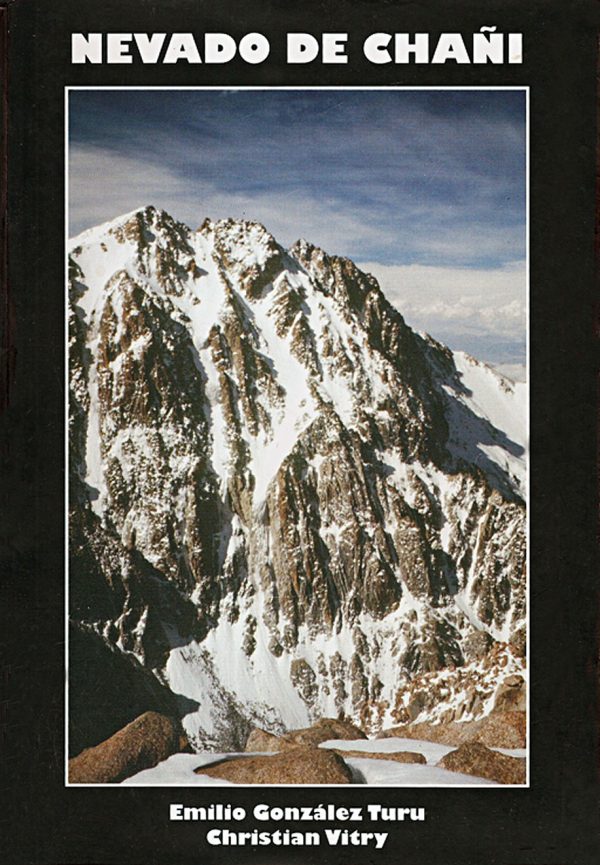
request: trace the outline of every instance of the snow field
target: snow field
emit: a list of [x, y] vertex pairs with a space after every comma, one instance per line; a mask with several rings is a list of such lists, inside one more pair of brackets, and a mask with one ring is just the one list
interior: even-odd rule
[[[364, 751], [366, 758], [352, 757], [345, 761], [354, 771], [359, 782], [371, 786], [398, 786], [405, 787], [428, 786], [504, 786], [485, 779], [460, 773], [451, 772], [435, 765], [443, 756], [456, 748], [419, 740], [395, 738], [391, 739], [351, 740], [330, 740], [321, 744], [321, 748], [334, 748], [339, 750]], [[226, 759], [249, 756], [269, 756], [272, 752], [255, 753], [223, 753], [175, 754], [154, 768], [143, 771], [125, 780], [122, 784], [134, 786], [237, 786], [226, 781], [193, 772], [196, 768]], [[406, 764], [380, 759], [368, 759], [368, 753], [392, 752], [409, 751], [422, 754], [427, 758], [427, 764]], [[510, 756], [521, 757], [526, 755], [522, 750], [494, 749]]]

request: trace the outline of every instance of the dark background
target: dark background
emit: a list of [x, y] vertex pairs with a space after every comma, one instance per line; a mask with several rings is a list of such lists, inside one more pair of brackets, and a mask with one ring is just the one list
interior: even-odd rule
[[[8, 85], [2, 84], [8, 103], [8, 289], [13, 306], [0, 306], [5, 409], [1, 416], [0, 608], [3, 669], [0, 744], [4, 764], [0, 781], [7, 800], [1, 812], [3, 861], [16, 865], [214, 865], [232, 861], [260, 865], [398, 863], [402, 865], [590, 865], [600, 859], [597, 676], [598, 571], [597, 536], [595, 277], [593, 260], [597, 3], [587, 2], [457, 0], [406, 2], [324, 0], [304, 3], [170, 0], [126, 2], [16, 0], [0, 6], [8, 31]], [[243, 84], [530, 85], [531, 91], [531, 789], [281, 788], [65, 788], [63, 780], [64, 532], [63, 85]], [[168, 823], [168, 803], [192, 805], [226, 802], [251, 809], [253, 804], [381, 804], [427, 807], [426, 823], [359, 825], [352, 828], [391, 832], [383, 851], [366, 848], [208, 848], [202, 823]], [[90, 31], [265, 33], [271, 41], [271, 56], [259, 67], [235, 61], [224, 66], [70, 66], [70, 33]], [[483, 25], [524, 33], [524, 65], [487, 66], [373, 66], [362, 58], [362, 41], [370, 32], [449, 32], [474, 33]], [[347, 66], [285, 66], [285, 32], [349, 32]], [[323, 828], [323, 824], [301, 824], [304, 830]]]

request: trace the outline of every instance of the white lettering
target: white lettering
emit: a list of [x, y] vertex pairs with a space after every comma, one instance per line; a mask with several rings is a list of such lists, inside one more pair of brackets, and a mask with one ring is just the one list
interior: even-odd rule
[[196, 44], [194, 37], [191, 33], [174, 33], [171, 37], [168, 47], [163, 60], [164, 64], [174, 64], [181, 60], [196, 64], [202, 63]]
[[465, 46], [461, 35], [457, 33], [450, 33], [446, 34], [441, 34], [431, 62], [434, 64], [440, 64], [445, 63], [449, 60], [453, 60], [460, 64], [470, 64], [470, 59]]
[[405, 64], [410, 62], [410, 56], [414, 55], [414, 63], [425, 64], [429, 62], [429, 35], [426, 33], [418, 33], [414, 34], [414, 40], [410, 41], [410, 34], [406, 33], [395, 33], [395, 62]]
[[268, 57], [270, 50], [270, 46], [269, 42], [264, 35], [257, 33], [249, 33], [242, 38], [239, 45], [239, 50], [241, 58], [246, 62], [252, 64], [257, 64], [262, 62]]
[[[473, 62], [478, 64], [487, 62], [498, 63], [503, 63], [503, 35], [494, 33], [496, 27], [482, 27], [480, 33], [473, 35]], [[489, 35], [482, 31], [490, 31]]]
[[382, 64], [391, 62], [392, 58], [387, 48], [392, 38], [390, 34], [384, 33], [373, 33], [365, 41], [363, 47], [363, 53], [368, 61], [375, 64]]
[[157, 63], [166, 37], [166, 33], [145, 34], [147, 33], [136, 33], [134, 36], [135, 43], [139, 52], [143, 63]]
[[288, 63], [298, 64], [299, 63], [308, 63], [313, 61], [317, 58], [319, 51], [319, 45], [317, 39], [311, 35], [306, 33], [288, 33], [287, 38], [287, 57]]
[[512, 33], [508, 35], [508, 62], [512, 64], [515, 63], [519, 64], [523, 62], [523, 38], [521, 33]]
[[344, 64], [348, 63], [348, 58], [345, 53], [345, 44], [347, 40], [347, 34], [339, 33], [324, 33], [322, 36], [322, 43], [323, 63], [330, 64]]
[[132, 39], [132, 33], [111, 33], [107, 35], [107, 63], [116, 64], [131, 64], [133, 59], [129, 52], [129, 44]]
[[169, 813], [170, 817], [170, 820], [183, 820], [182, 812], [184, 807], [180, 804], [176, 804], [170, 803], [170, 809]]
[[204, 55], [205, 63], [226, 63], [231, 61], [234, 57], [236, 53], [236, 42], [230, 35], [219, 33], [206, 34], [205, 43], [205, 51]]
[[97, 64], [102, 62], [102, 33], [90, 33], [86, 36], [81, 33], [73, 33], [71, 41], [71, 56], [73, 64], [80, 64], [88, 62]]

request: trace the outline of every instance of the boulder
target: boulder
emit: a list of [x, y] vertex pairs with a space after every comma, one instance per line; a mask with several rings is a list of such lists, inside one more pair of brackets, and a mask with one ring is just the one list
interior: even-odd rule
[[[177, 699], [134, 655], [124, 653], [91, 630], [69, 622], [69, 757], [74, 757], [86, 749], [97, 745], [104, 741], [146, 712], [153, 711], [170, 717], [179, 715]], [[194, 711], [193, 701], [188, 701], [187, 711]]]
[[427, 722], [412, 724], [404, 724], [396, 727], [383, 730], [379, 733], [377, 738], [393, 738], [393, 737], [422, 740], [449, 745], [459, 745], [463, 741], [464, 729], [470, 725], [466, 723], [453, 722], [434, 724]]
[[360, 758], [395, 761], [396, 762], [410, 764], [426, 764], [427, 760], [423, 754], [408, 751], [388, 752], [369, 752], [354, 750], [330, 749], [344, 758]]
[[489, 747], [522, 748], [526, 746], [526, 713], [519, 711], [507, 711], [503, 712], [494, 712], [484, 718], [473, 721], [461, 722], [453, 721], [437, 724], [427, 723], [406, 724], [384, 730], [379, 733], [378, 738], [388, 738], [393, 737], [424, 740], [441, 744], [458, 746], [468, 741], [478, 741]]
[[272, 752], [302, 746], [315, 747], [323, 742], [333, 739], [355, 740], [367, 738], [366, 734], [354, 724], [348, 721], [331, 718], [321, 718], [310, 727], [291, 731], [281, 736], [277, 736], [259, 728], [252, 729], [245, 746], [245, 752]]
[[245, 749], [246, 752], [275, 752], [280, 750], [281, 744], [281, 738], [277, 736], [259, 728], [254, 728], [251, 732], [246, 742]]
[[195, 770], [195, 774], [201, 774], [239, 784], [347, 784], [352, 782], [352, 771], [339, 755], [327, 749], [297, 747], [271, 756], [262, 756], [242, 757], [225, 760], [206, 766], [201, 766]]
[[365, 740], [368, 736], [359, 728], [348, 721], [329, 718], [321, 718], [310, 727], [292, 731], [281, 738], [281, 749], [300, 745], [315, 746], [330, 739], [357, 740]]
[[331, 718], [320, 718], [313, 726], [313, 728], [324, 729], [333, 734], [333, 738], [352, 740], [357, 740], [359, 739], [366, 740], [367, 736], [361, 728], [347, 720]]
[[504, 784], [524, 784], [526, 780], [526, 760], [505, 755], [492, 750], [479, 742], [468, 742], [443, 757], [437, 765], [447, 770], [475, 776]]
[[178, 721], [171, 717], [150, 711], [144, 713], [105, 741], [96, 746], [85, 750], [77, 756], [69, 760], [68, 774], [70, 783], [117, 783], [145, 769], [153, 767], [173, 754], [185, 749], [188, 743]]

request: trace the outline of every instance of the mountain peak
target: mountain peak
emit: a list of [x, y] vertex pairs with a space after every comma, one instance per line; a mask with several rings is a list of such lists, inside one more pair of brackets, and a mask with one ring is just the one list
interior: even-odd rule
[[375, 729], [381, 718], [394, 719], [400, 692], [414, 675], [476, 662], [492, 645], [518, 641], [524, 625], [525, 513], [519, 485], [525, 463], [519, 391], [501, 388], [499, 380], [469, 360], [415, 334], [384, 297], [375, 280], [354, 264], [301, 240], [286, 252], [262, 224], [247, 220], [207, 220], [195, 232], [153, 207], [144, 207], [77, 237], [72, 248], [74, 286], [70, 319], [72, 550], [73, 616], [121, 650], [133, 652], [197, 707], [185, 717], [192, 740], [222, 744], [224, 717], [273, 726], [301, 725], [313, 717], [344, 713]]
[[87, 229], [69, 240], [69, 248], [73, 249], [83, 245], [101, 241], [106, 235], [127, 232], [134, 234], [144, 228], [182, 226], [165, 211], [152, 205], [145, 205], [120, 215], [97, 226]]

